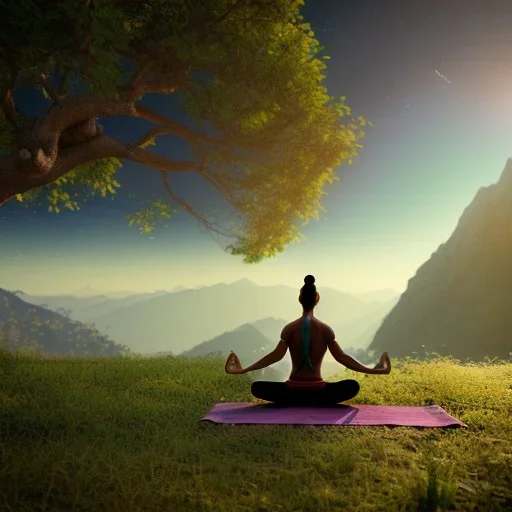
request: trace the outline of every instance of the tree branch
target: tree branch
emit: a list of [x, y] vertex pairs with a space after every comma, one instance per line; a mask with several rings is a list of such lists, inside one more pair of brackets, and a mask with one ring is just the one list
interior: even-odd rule
[[63, 98], [59, 104], [53, 104], [48, 110], [46, 114], [40, 121], [38, 128], [42, 135], [53, 136], [58, 138], [63, 131], [74, 125], [91, 118], [130, 115], [136, 115], [134, 102], [112, 100], [94, 97], [91, 93], [84, 93]]
[[216, 25], [224, 20], [232, 12], [237, 9], [241, 5], [247, 1], [245, 0], [236, 0], [227, 10], [211, 23], [210, 28], [214, 27]]
[[[153, 153], [132, 145], [128, 145], [106, 136], [98, 136], [80, 145], [60, 150], [54, 162], [42, 162], [41, 166], [50, 167], [46, 173], [28, 172], [20, 172], [18, 158], [14, 155], [7, 155], [0, 158], [0, 206], [15, 195], [23, 193], [33, 188], [49, 184], [79, 166], [92, 161], [105, 158], [113, 158], [128, 159], [164, 172], [168, 171], [183, 172], [196, 170], [197, 166], [196, 162], [174, 160]], [[40, 148], [35, 155], [27, 155], [37, 163], [48, 158]]]
[[221, 183], [216, 180], [203, 169], [199, 167], [198, 171], [202, 178], [212, 185], [223, 198], [232, 205], [240, 212], [243, 212], [243, 209], [239, 203]]
[[181, 124], [176, 122], [161, 114], [145, 107], [136, 106], [135, 109], [137, 116], [153, 122], [158, 125], [150, 130], [135, 143], [137, 146], [141, 146], [157, 136], [162, 135], [177, 135], [189, 141], [196, 142], [205, 142], [217, 145], [225, 145], [226, 141], [212, 137], [207, 136], [197, 132]]
[[173, 79], [167, 76], [158, 76], [152, 80], [146, 79], [146, 75], [151, 65], [148, 64], [136, 71], [130, 80], [127, 85], [117, 87], [121, 97], [126, 100], [134, 100], [140, 96], [153, 93], [164, 93], [168, 94], [176, 92], [182, 86], [190, 71], [190, 67], [176, 70]]
[[223, 236], [233, 237], [233, 234], [225, 231], [221, 231], [220, 229], [216, 227], [210, 222], [195, 211], [195, 209], [186, 202], [176, 196], [173, 192], [170, 186], [168, 179], [168, 174], [162, 171], [161, 175], [164, 186], [165, 189], [170, 198], [181, 206], [190, 214], [194, 217], [204, 226], [208, 229], [217, 233]]
[[134, 100], [140, 96], [152, 93], [164, 93], [168, 94], [178, 91], [178, 85], [165, 82], [150, 81], [144, 80], [142, 76], [130, 85], [117, 87], [122, 98], [128, 100]]
[[[196, 142], [198, 141], [211, 143], [217, 145], [225, 144], [225, 141], [203, 135], [196, 132], [158, 113], [144, 107], [136, 106], [137, 112], [146, 119], [160, 124], [154, 128], [150, 130], [137, 141], [133, 144], [137, 146], [143, 146], [152, 139], [160, 135], [171, 134], [178, 135], [187, 140]], [[234, 206], [237, 210], [242, 211], [241, 207], [228, 191], [224, 188], [222, 184], [216, 180], [206, 172], [204, 162], [201, 162], [196, 169], [199, 174], [215, 188], [224, 199]]]
[[51, 182], [75, 168], [88, 162], [99, 159], [106, 158], [119, 158], [128, 159], [141, 164], [163, 171], [193, 171], [196, 167], [196, 163], [189, 161], [181, 161], [173, 160], [140, 148], [133, 145], [127, 145], [115, 139], [105, 136], [99, 136], [84, 144], [61, 150], [54, 166], [49, 176], [48, 182]]
[[40, 75], [40, 82], [43, 87], [48, 95], [55, 103], [59, 104], [63, 96], [59, 93], [57, 91], [50, 82], [47, 77], [46, 74], [42, 73]]
[[128, 50], [129, 51], [121, 51], [120, 54], [126, 58], [131, 60], [136, 63], [137, 69], [132, 76], [126, 86], [117, 87], [121, 95], [125, 94], [129, 100], [130, 99], [135, 100], [139, 95], [139, 88], [150, 66], [149, 62], [147, 62], [143, 65], [140, 65], [137, 58], [137, 55]]
[[59, 149], [65, 148], [82, 144], [89, 141], [98, 136], [103, 134], [103, 127], [97, 123], [96, 118], [90, 118], [70, 127], [61, 134], [59, 141]]
[[196, 169], [197, 165], [194, 161], [180, 161], [172, 160], [166, 157], [162, 156], [132, 145], [127, 146], [128, 156], [126, 157], [134, 161], [162, 171], [192, 171]]
[[3, 99], [0, 103], [3, 110], [6, 118], [9, 122], [9, 123], [15, 127], [17, 127], [19, 123], [18, 116], [15, 103], [12, 89], [8, 89]]
[[222, 140], [206, 136], [192, 130], [148, 108], [135, 105], [132, 101], [124, 101], [96, 98], [88, 94], [62, 98], [60, 105], [52, 105], [45, 116], [40, 122], [38, 129], [42, 139], [46, 139], [47, 144], [58, 141], [60, 134], [72, 126], [92, 118], [102, 117], [131, 116], [143, 118], [159, 125], [143, 137], [136, 145], [140, 145], [157, 135], [166, 134], [176, 134], [190, 141], [201, 141], [219, 145], [226, 144]]

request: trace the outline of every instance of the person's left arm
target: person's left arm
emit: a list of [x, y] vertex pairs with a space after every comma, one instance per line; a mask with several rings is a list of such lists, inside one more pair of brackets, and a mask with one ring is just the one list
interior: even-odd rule
[[258, 370], [269, 366], [281, 360], [286, 355], [288, 348], [287, 343], [281, 339], [280, 341], [274, 350], [252, 365], [244, 369], [242, 373], [246, 373], [252, 371]]
[[[267, 367], [281, 360], [286, 354], [288, 349], [286, 327], [282, 330], [280, 341], [274, 350], [252, 365], [246, 368], [242, 368], [236, 355], [232, 352], [228, 358], [226, 365], [226, 373], [235, 373], [239, 374], [257, 370]], [[233, 356], [235, 359], [235, 369], [229, 371], [231, 362], [229, 361]], [[236, 368], [239, 364], [241, 368]]]

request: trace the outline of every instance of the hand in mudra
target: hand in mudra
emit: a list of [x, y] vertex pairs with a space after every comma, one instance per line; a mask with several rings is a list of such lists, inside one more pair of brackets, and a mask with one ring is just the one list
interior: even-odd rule
[[243, 368], [237, 355], [233, 352], [231, 352], [227, 359], [225, 366], [225, 369], [226, 373], [231, 374], [239, 374], [243, 373]]
[[381, 370], [381, 372], [379, 373], [385, 374], [389, 374], [391, 370], [391, 364], [390, 359], [387, 352], [384, 352], [381, 356], [379, 361], [375, 367], [373, 368]]

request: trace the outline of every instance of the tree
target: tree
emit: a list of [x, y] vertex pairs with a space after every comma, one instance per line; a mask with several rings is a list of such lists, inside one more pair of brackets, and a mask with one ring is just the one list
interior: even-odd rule
[[[336, 180], [335, 168], [357, 156], [366, 120], [362, 117], [354, 118], [342, 99], [331, 98], [323, 83], [326, 58], [310, 27], [299, 13], [303, 0], [73, 0], [58, 2], [49, 0], [0, 0], [3, 22], [0, 40], [0, 205], [16, 197], [20, 202], [44, 198], [50, 211], [79, 208], [78, 198], [86, 194], [114, 195], [120, 185], [115, 174], [126, 159], [160, 171], [164, 197], [138, 211], [129, 220], [150, 232], [159, 216], [171, 217], [171, 204], [179, 205], [201, 222], [208, 230], [221, 232], [192, 206], [176, 196], [170, 181], [173, 173], [198, 173], [231, 205], [238, 221], [229, 233], [236, 240], [225, 249], [242, 256], [247, 264], [275, 255], [301, 236], [297, 225], [318, 217], [324, 186]], [[126, 143], [105, 134], [99, 120], [113, 116], [129, 116], [152, 122], [152, 126], [141, 139]], [[177, 95], [189, 122], [185, 125], [140, 104], [142, 96], [153, 93]], [[179, 136], [187, 143], [194, 156], [190, 161], [174, 160], [149, 149], [164, 134]], [[39, 117], [20, 111], [16, 98], [20, 89], [35, 86], [50, 102], [47, 112]]]

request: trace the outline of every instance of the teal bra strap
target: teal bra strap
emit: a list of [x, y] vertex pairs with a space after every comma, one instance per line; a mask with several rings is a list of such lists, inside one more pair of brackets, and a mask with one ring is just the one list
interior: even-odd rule
[[308, 315], [304, 319], [302, 327], [302, 346], [301, 368], [306, 368], [313, 371], [313, 367], [311, 362], [309, 353], [310, 345], [310, 325], [311, 319]]

